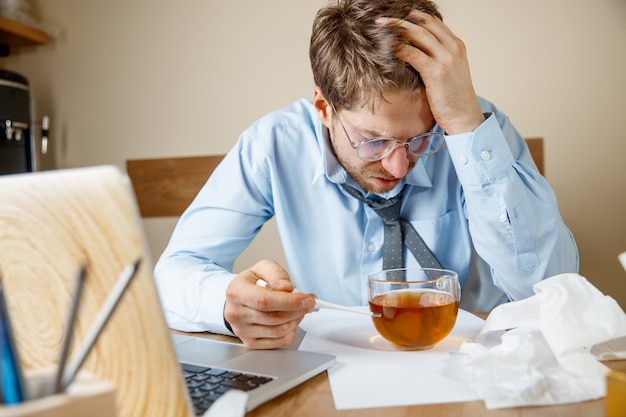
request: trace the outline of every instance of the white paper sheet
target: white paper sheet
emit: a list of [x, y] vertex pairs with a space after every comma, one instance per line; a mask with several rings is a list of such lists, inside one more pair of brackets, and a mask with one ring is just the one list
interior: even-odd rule
[[451, 334], [434, 348], [426, 351], [399, 351], [378, 334], [369, 317], [351, 313], [323, 309], [308, 316], [303, 325], [307, 332], [299, 349], [334, 354], [338, 361], [328, 372], [336, 409], [350, 409], [481, 400], [469, 386], [468, 377], [465, 364], [469, 361], [467, 356], [457, 352], [462, 342], [473, 340], [479, 332], [485, 321], [461, 309], [456, 324]]

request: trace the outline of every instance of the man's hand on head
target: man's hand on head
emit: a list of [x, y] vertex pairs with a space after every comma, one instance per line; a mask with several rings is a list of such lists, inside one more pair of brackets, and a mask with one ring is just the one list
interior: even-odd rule
[[425, 85], [425, 91], [433, 116], [440, 127], [449, 135], [470, 132], [476, 129], [485, 119], [478, 103], [477, 97], [472, 83], [465, 45], [441, 20], [426, 13], [415, 10], [411, 13], [411, 18], [418, 23], [413, 23], [406, 20], [391, 18], [382, 18], [377, 20], [378, 25], [393, 24], [404, 28], [404, 38], [408, 41], [397, 49], [396, 56], [409, 64], [419, 72]]

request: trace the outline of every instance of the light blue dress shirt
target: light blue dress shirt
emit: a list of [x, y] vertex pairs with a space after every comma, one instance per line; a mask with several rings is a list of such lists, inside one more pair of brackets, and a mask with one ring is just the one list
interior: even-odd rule
[[[314, 294], [321, 299], [346, 305], [367, 304], [367, 275], [382, 269], [383, 221], [370, 208], [345, 192], [339, 184], [346, 182], [358, 188], [336, 159], [329, 144], [328, 134], [310, 100], [300, 100], [259, 120], [243, 133], [178, 222], [168, 245], [155, 267], [155, 277], [169, 326], [180, 330], [228, 333], [223, 320], [226, 287], [235, 275], [231, 273], [235, 259], [244, 250], [266, 222], [274, 216], [292, 279], [299, 291]], [[508, 299], [516, 300], [533, 295], [533, 285], [544, 278], [561, 273], [578, 271], [578, 254], [574, 239], [562, 221], [553, 191], [537, 170], [525, 142], [506, 117], [487, 101], [479, 99], [487, 118], [474, 132], [446, 137], [446, 147], [434, 155], [422, 157], [400, 185], [383, 197], [393, 197], [405, 186], [401, 216], [411, 222], [443, 267], [458, 272], [462, 288], [462, 308], [485, 311]], [[405, 247], [405, 262], [409, 267], [419, 265]]]

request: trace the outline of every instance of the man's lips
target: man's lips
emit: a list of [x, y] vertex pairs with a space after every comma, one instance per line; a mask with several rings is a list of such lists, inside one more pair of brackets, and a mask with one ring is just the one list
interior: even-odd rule
[[395, 178], [391, 179], [387, 179], [379, 177], [374, 177], [372, 178], [380, 187], [385, 188], [389, 188], [389, 189], [393, 188], [399, 183], [401, 179]]

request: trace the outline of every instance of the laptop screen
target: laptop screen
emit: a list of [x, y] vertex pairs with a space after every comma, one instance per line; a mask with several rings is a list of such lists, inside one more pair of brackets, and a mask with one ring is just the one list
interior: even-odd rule
[[0, 264], [17, 346], [25, 370], [55, 367], [58, 363], [76, 275], [82, 264], [88, 266], [84, 290], [74, 331], [70, 359], [85, 337], [121, 271], [138, 257], [143, 257], [140, 269], [80, 370], [115, 383], [119, 416], [189, 416], [193, 414], [181, 373], [152, 278], [152, 269], [131, 187], [125, 175], [115, 167], [105, 166], [0, 176]]

